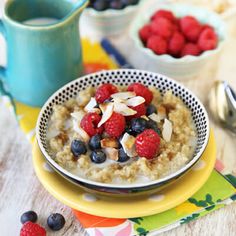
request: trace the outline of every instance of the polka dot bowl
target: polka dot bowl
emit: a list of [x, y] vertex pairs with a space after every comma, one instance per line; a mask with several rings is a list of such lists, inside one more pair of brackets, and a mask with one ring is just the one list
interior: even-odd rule
[[[36, 129], [36, 136], [40, 149], [48, 163], [60, 174], [69, 181], [87, 190], [102, 194], [108, 194], [114, 196], [118, 196], [140, 194], [145, 194], [158, 191], [165, 186], [172, 183], [179, 178], [191, 168], [199, 160], [207, 145], [209, 137], [209, 122], [207, 113], [204, 107], [197, 97], [190, 91], [175, 81], [164, 76], [156, 73], [138, 70], [122, 69], [116, 70], [104, 71], [87, 75], [69, 83], [52, 95], [43, 107], [38, 118]], [[192, 115], [197, 131], [197, 145], [192, 159], [183, 167], [177, 171], [163, 178], [145, 183], [123, 184], [111, 184], [95, 182], [75, 175], [66, 170], [57, 164], [50, 155], [46, 137], [49, 119], [52, 112], [53, 105], [58, 104], [62, 104], [71, 98], [76, 96], [79, 92], [90, 86], [96, 87], [104, 83], [110, 83], [123, 86], [127, 86], [134, 82], [140, 82], [147, 86], [155, 86], [162, 94], [168, 90], [172, 90], [173, 94], [181, 98], [186, 105], [191, 111]]]

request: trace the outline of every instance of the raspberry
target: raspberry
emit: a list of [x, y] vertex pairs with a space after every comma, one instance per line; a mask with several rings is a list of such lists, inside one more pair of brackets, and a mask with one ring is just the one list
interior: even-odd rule
[[218, 39], [216, 34], [215, 33], [213, 29], [207, 28], [206, 29], [201, 32], [203, 33], [201, 33], [199, 38], [198, 43], [199, 48], [203, 51], [215, 49], [216, 48]]
[[179, 32], [175, 32], [169, 42], [168, 48], [168, 52], [173, 56], [178, 56], [183, 48], [185, 44], [185, 40], [184, 36], [180, 33]]
[[197, 42], [198, 39], [202, 29], [202, 26], [200, 24], [194, 17], [190, 16], [186, 16], [182, 18], [181, 17], [180, 24], [181, 30], [187, 39], [191, 42]]
[[39, 225], [35, 223], [29, 221], [25, 223], [24, 222], [22, 229], [21, 227], [20, 236], [46, 236], [46, 232], [44, 228], [43, 228]]
[[101, 134], [102, 133], [104, 128], [102, 126], [98, 128], [97, 126], [101, 119], [101, 117], [96, 113], [87, 113], [83, 118], [80, 123], [81, 128], [91, 137], [97, 134]]
[[198, 56], [201, 52], [198, 46], [198, 45], [191, 43], [187, 43], [184, 47], [181, 52], [181, 56], [183, 57], [187, 55], [189, 55]]
[[117, 137], [121, 136], [125, 129], [126, 124], [124, 116], [123, 116], [120, 114], [115, 112], [114, 111], [112, 115], [109, 119], [105, 124], [105, 130], [108, 135], [113, 138], [119, 138]]
[[130, 120], [134, 118], [138, 118], [146, 114], [146, 108], [144, 103], [143, 103], [139, 105], [134, 107], [129, 107], [132, 109], [136, 111], [137, 113], [135, 115], [129, 116], [128, 115], [127, 120]]
[[139, 35], [143, 43], [146, 43], [148, 39], [152, 34], [151, 27], [150, 25], [146, 25], [142, 27], [139, 31]]
[[161, 17], [158, 18], [151, 22], [151, 29], [153, 33], [166, 39], [169, 39], [172, 35], [174, 31], [173, 25], [172, 22], [165, 18]]
[[96, 91], [95, 96], [96, 100], [98, 103], [102, 103], [106, 100], [109, 99], [111, 95], [118, 92], [118, 90], [114, 85], [107, 83], [105, 84], [104, 84], [98, 87], [98, 89]]
[[130, 87], [127, 88], [127, 92], [128, 91], [134, 92], [137, 96], [140, 96], [144, 98], [145, 100], [145, 104], [148, 105], [150, 104], [153, 98], [153, 94], [152, 93], [147, 87], [140, 83], [134, 83], [128, 86]]
[[160, 17], [165, 18], [172, 22], [175, 22], [176, 19], [172, 12], [167, 10], [159, 10], [151, 17], [151, 21], [153, 21], [158, 18]]
[[167, 43], [162, 37], [158, 36], [154, 36], [156, 35], [152, 36], [148, 39], [147, 43], [147, 47], [152, 50], [155, 54], [159, 55], [166, 54], [167, 52]]
[[211, 26], [207, 24], [203, 24], [205, 25], [202, 25], [202, 31], [206, 29], [210, 29], [214, 31], [214, 28]]
[[147, 129], [137, 136], [135, 143], [136, 149], [136, 151], [140, 157], [144, 157], [148, 159], [150, 159], [154, 158], [159, 150], [160, 144], [160, 138], [158, 134], [153, 130], [151, 129]]

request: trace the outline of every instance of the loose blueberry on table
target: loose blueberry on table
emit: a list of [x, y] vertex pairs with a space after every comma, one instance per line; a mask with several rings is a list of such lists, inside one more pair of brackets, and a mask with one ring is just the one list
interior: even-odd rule
[[123, 9], [128, 6], [135, 5], [137, 5], [139, 2], [139, 0], [91, 0], [89, 6], [90, 7], [91, 7], [98, 11], [103, 11], [109, 9], [119, 10]]
[[35, 223], [37, 221], [38, 217], [36, 212], [32, 211], [28, 211], [24, 213], [23, 213], [20, 219], [21, 223], [23, 224], [29, 221]]
[[48, 217], [47, 222], [48, 225], [50, 229], [54, 230], [52, 231], [57, 231], [63, 228], [65, 224], [65, 219], [62, 215], [58, 213], [53, 213], [55, 214], [52, 214]]

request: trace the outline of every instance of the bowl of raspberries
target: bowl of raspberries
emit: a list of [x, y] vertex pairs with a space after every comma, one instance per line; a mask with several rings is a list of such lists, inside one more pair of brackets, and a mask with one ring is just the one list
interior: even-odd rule
[[125, 30], [129, 24], [133, 19], [134, 16], [137, 11], [139, 4], [142, 0], [92, 0], [88, 6], [85, 10], [82, 15], [82, 20], [88, 29], [91, 29], [91, 33], [98, 35], [102, 35], [105, 36], [118, 34]]
[[184, 79], [191, 78], [197, 75], [209, 61], [218, 55], [222, 48], [225, 37], [225, 27], [223, 22], [218, 15], [207, 10], [191, 6], [178, 4], [173, 4], [173, 5], [154, 7], [149, 7], [148, 12], [141, 14], [135, 19], [131, 28], [131, 35], [138, 53], [143, 56], [145, 55], [149, 62], [149, 69], [172, 77], [176, 79]]

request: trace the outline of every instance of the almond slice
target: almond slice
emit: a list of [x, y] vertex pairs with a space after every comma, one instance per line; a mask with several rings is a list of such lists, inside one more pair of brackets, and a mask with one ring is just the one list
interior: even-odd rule
[[102, 123], [103, 124], [112, 116], [114, 105], [113, 103], [105, 103], [107, 104], [102, 104], [99, 106], [101, 110], [103, 113], [102, 118], [98, 124], [98, 127], [101, 127]]
[[78, 121], [74, 120], [73, 121], [73, 127], [74, 131], [78, 133], [81, 137], [83, 141], [87, 143], [88, 142], [90, 138], [88, 134], [79, 126]]
[[166, 142], [169, 142], [171, 139], [173, 129], [172, 127], [172, 123], [167, 119], [164, 120], [164, 121], [162, 134], [163, 138]]
[[105, 138], [101, 140], [101, 147], [104, 148], [110, 147], [113, 148], [118, 148], [118, 143], [116, 139], [110, 138]]
[[103, 149], [108, 158], [115, 161], [118, 161], [119, 158], [118, 151], [117, 149], [108, 147], [109, 148], [105, 148]]
[[130, 157], [134, 157], [138, 155], [137, 154], [135, 148], [135, 137], [131, 135], [130, 135], [127, 133], [125, 133], [122, 138], [120, 142], [123, 148], [125, 153]]
[[72, 113], [71, 112], [71, 117], [73, 117], [76, 121], [80, 122], [83, 118], [86, 113], [82, 110], [80, 110], [80, 111]]
[[115, 99], [116, 98], [123, 100], [125, 100], [136, 96], [137, 95], [133, 92], [121, 92], [113, 94], [110, 96]]
[[86, 112], [90, 112], [92, 109], [96, 107], [97, 103], [95, 98], [93, 97], [92, 96], [89, 102], [85, 107], [84, 109]]
[[131, 116], [137, 113], [137, 111], [135, 111], [127, 106], [126, 104], [117, 102], [114, 102], [114, 111], [121, 114], [121, 115], [126, 116]]
[[144, 98], [140, 96], [136, 96], [136, 97], [131, 98], [125, 101], [125, 104], [128, 106], [135, 107], [145, 102], [145, 99]]
[[147, 117], [151, 118], [150, 119], [158, 123], [163, 119], [161, 116], [155, 113], [153, 113]]

